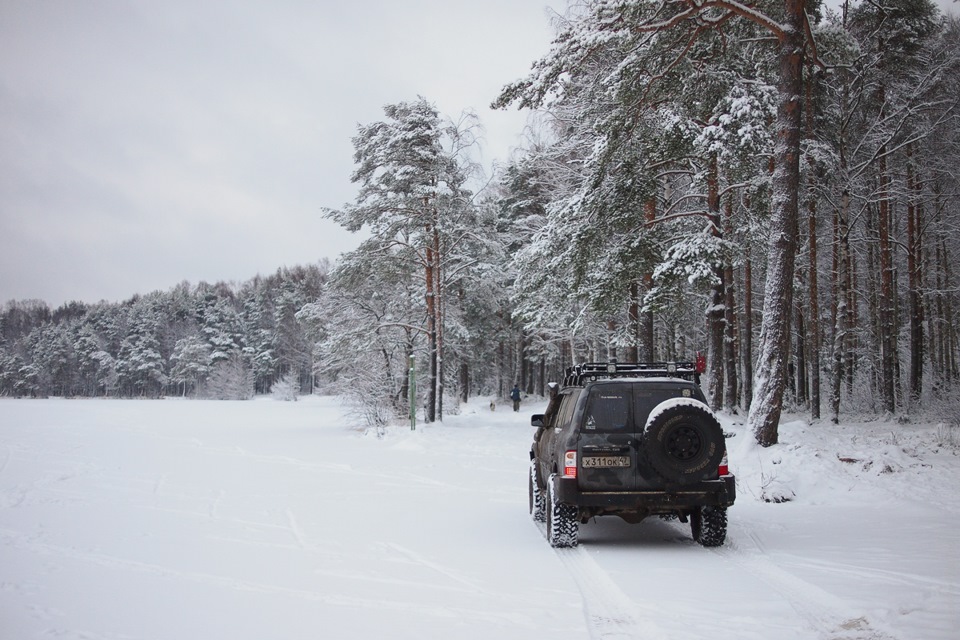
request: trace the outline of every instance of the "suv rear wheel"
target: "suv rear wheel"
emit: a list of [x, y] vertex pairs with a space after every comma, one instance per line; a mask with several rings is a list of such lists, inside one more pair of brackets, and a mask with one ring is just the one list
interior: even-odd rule
[[691, 531], [693, 539], [704, 547], [717, 547], [723, 544], [726, 536], [727, 522], [726, 507], [701, 507], [694, 510], [690, 515]]

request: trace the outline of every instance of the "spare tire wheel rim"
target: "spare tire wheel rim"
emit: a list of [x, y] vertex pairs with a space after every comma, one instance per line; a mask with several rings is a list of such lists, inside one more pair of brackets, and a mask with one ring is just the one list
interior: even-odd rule
[[664, 443], [667, 453], [672, 457], [681, 461], [687, 461], [695, 458], [702, 452], [702, 440], [700, 432], [689, 423], [682, 423], [669, 431]]

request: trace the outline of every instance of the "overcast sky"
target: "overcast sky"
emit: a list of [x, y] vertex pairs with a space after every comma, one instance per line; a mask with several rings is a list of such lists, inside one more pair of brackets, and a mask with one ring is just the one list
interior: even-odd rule
[[[0, 300], [40, 298], [55, 307], [67, 301], [117, 300], [186, 282], [242, 281], [287, 266], [311, 263], [356, 247], [358, 239], [320, 216], [321, 207], [339, 207], [355, 197], [351, 140], [358, 124], [382, 119], [382, 105], [424, 96], [450, 117], [473, 107], [488, 131], [484, 161], [505, 160], [527, 121], [523, 112], [491, 112], [487, 107], [505, 84], [526, 75], [532, 62], [547, 52], [552, 35], [549, 7], [563, 11], [564, 0], [0, 0]], [[956, 2], [937, 0], [955, 12]]]
[[487, 130], [484, 161], [505, 160], [527, 121], [523, 112], [492, 112], [487, 108], [503, 85], [526, 74], [533, 60], [547, 52], [552, 34], [548, 5], [562, 10], [566, 3], [547, 0], [305, 0], [235, 1], [187, 0], [0, 0], [0, 300], [39, 298], [55, 307], [66, 301], [114, 301], [187, 282], [241, 281], [287, 266], [311, 263], [356, 247], [358, 239], [320, 216], [321, 207], [339, 207], [355, 197], [351, 138], [358, 124], [381, 120], [383, 104], [425, 97], [449, 117], [473, 107]]

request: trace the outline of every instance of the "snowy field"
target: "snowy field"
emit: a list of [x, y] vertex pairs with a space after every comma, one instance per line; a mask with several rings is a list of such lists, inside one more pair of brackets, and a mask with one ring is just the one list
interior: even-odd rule
[[[112, 640], [431, 638], [456, 639], [638, 638], [645, 639], [955, 639], [960, 629], [960, 455], [938, 445], [935, 425], [784, 423], [779, 447], [759, 451], [737, 424], [725, 419], [731, 467], [738, 476], [738, 503], [731, 509], [728, 543], [716, 551], [696, 546], [686, 525], [654, 519], [635, 526], [607, 518], [582, 526], [580, 548], [554, 551], [527, 512], [528, 416], [542, 407], [530, 404], [517, 414], [501, 406], [493, 413], [480, 401], [436, 426], [391, 429], [382, 437], [356, 429], [333, 399], [314, 397], [293, 404], [264, 399], [251, 402], [78, 400], [0, 401], [0, 639], [53, 638]], [[761, 497], [791, 497], [783, 504], [764, 502]]]

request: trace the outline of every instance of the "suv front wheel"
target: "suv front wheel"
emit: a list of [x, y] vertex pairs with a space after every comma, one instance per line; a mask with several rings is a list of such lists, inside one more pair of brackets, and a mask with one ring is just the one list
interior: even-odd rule
[[529, 509], [533, 519], [536, 522], [546, 522], [546, 508], [544, 496], [537, 482], [536, 473], [536, 460], [531, 461], [528, 477], [528, 485]]
[[558, 480], [556, 474], [552, 474], [547, 484], [547, 518], [547, 541], [554, 547], [575, 547], [578, 543], [579, 524], [577, 520], [577, 507], [559, 502], [556, 493], [556, 484]]

